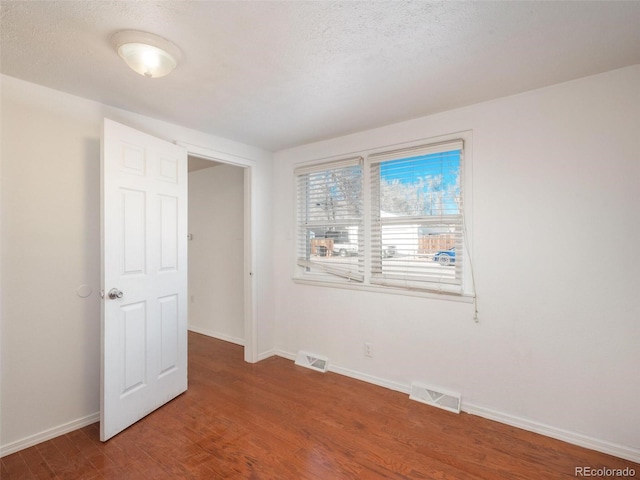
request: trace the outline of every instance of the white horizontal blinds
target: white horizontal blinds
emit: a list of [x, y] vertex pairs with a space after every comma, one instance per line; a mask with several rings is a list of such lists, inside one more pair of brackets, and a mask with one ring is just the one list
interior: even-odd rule
[[457, 293], [462, 293], [463, 243], [461, 171], [462, 167], [463, 141], [458, 140], [448, 142], [392, 151], [371, 155], [372, 220], [371, 283], [387, 285]]
[[334, 275], [360, 282], [364, 280], [363, 203], [362, 182], [362, 157], [357, 157], [332, 163], [300, 168], [295, 171], [297, 186], [297, 263], [307, 273], [321, 273]]

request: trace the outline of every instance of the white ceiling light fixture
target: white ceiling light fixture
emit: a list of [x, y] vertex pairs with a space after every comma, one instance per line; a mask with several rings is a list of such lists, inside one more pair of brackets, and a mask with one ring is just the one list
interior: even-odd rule
[[111, 42], [121, 58], [126, 62], [128, 66], [141, 75], [150, 78], [159, 78], [165, 76], [175, 69], [182, 56], [181, 52], [178, 47], [166, 39], [150, 33], [129, 30], [118, 32], [111, 37]]

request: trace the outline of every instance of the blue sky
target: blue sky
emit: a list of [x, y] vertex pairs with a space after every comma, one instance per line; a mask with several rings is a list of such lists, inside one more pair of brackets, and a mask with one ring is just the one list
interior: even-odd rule
[[[457, 176], [460, 169], [460, 150], [446, 152], [405, 158], [404, 159], [388, 161], [381, 164], [381, 176], [388, 181], [398, 180], [403, 183], [414, 183], [418, 177], [424, 177], [442, 175], [444, 186], [455, 185]], [[406, 168], [399, 170], [403, 163], [411, 162], [411, 168]]]
[[[460, 172], [461, 150], [455, 150], [446, 152], [404, 158], [380, 163], [380, 178], [390, 183], [399, 183], [407, 188], [391, 194], [396, 195], [400, 198], [415, 198], [410, 186], [415, 185], [424, 194], [423, 201], [424, 214], [450, 214], [459, 213], [456, 197], [459, 193], [456, 188]], [[438, 179], [442, 180], [438, 188], [429, 188], [429, 180]], [[438, 202], [439, 207], [433, 203], [429, 203], [429, 199]], [[428, 194], [435, 191], [441, 192], [434, 196]], [[421, 180], [423, 181], [422, 186], [418, 186]]]

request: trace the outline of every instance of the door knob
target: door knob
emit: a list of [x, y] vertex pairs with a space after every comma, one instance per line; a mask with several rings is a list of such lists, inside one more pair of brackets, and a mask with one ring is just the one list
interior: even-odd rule
[[123, 297], [123, 292], [117, 289], [118, 288], [112, 288], [108, 293], [109, 300], [110, 299], [119, 299]]

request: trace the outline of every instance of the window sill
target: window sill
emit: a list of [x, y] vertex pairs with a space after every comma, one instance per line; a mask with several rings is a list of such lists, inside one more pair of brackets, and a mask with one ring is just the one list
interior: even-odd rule
[[400, 287], [382, 286], [352, 282], [331, 280], [321, 278], [294, 277], [293, 280], [296, 284], [343, 289], [364, 291], [377, 293], [401, 295], [457, 302], [470, 304], [474, 304], [474, 295], [470, 293], [457, 294], [441, 293], [426, 290], [410, 289]]

